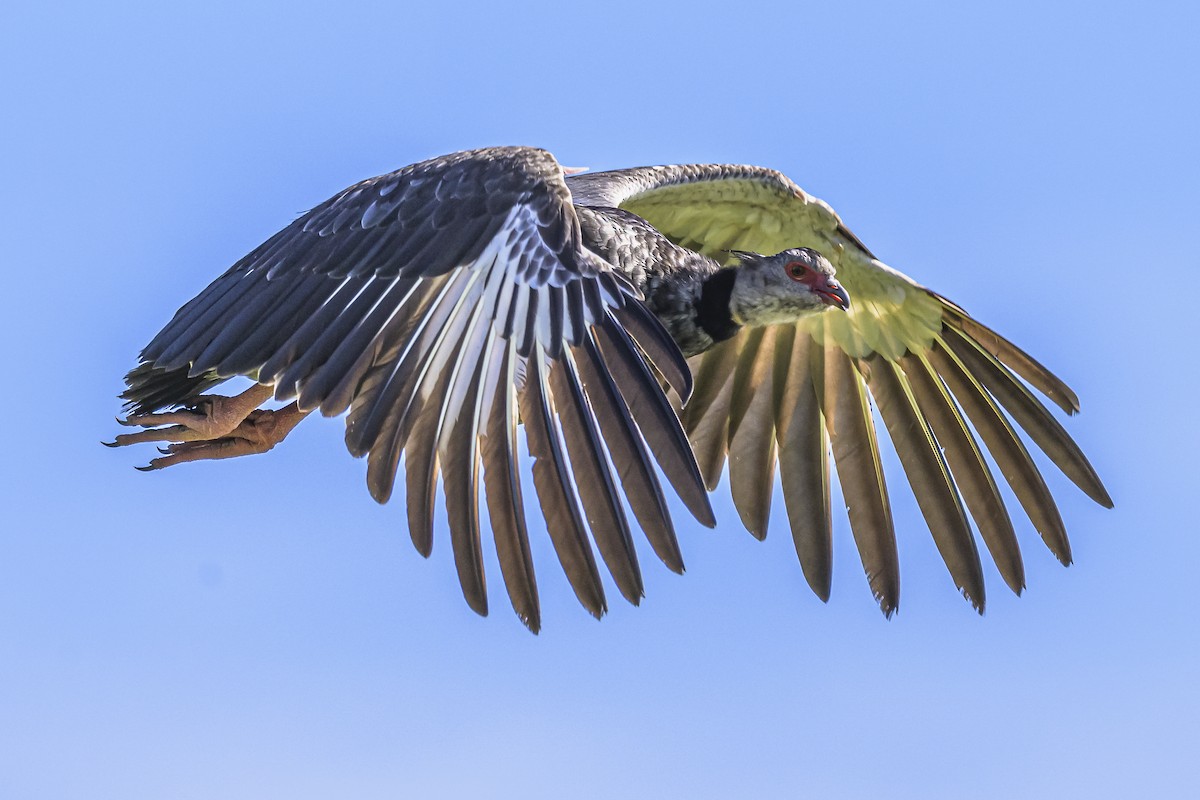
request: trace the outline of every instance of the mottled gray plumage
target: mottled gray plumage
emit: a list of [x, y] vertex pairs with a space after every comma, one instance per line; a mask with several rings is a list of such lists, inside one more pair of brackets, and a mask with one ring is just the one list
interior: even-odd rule
[[586, 247], [627, 275], [643, 292], [646, 304], [664, 324], [685, 355], [694, 355], [711, 347], [714, 341], [699, 325], [696, 318], [696, 307], [705, 280], [722, 267], [715, 259], [676, 245], [638, 216], [617, 208], [577, 206]]
[[[516, 431], [523, 424], [532, 460], [533, 483], [558, 557], [582, 605], [599, 617], [606, 605], [592, 544], [628, 601], [639, 602], [643, 585], [626, 504], [661, 560], [677, 573], [684, 568], [658, 470], [700, 523], [715, 525], [708, 497], [728, 458], [731, 489], [744, 525], [758, 537], [766, 534], [776, 463], [803, 572], [820, 597], [829, 597], [830, 552], [827, 448], [832, 449], [864, 567], [885, 613], [896, 608], [899, 584], [892, 524], [867, 396], [875, 400], [955, 583], [978, 609], [984, 606], [981, 570], [966, 514], [969, 509], [1008, 584], [1018, 592], [1024, 583], [1017, 541], [985, 459], [961, 412], [966, 413], [1052, 550], [1068, 562], [1065, 533], [1045, 485], [995, 401], [1001, 402], [1063, 471], [1101, 503], [1112, 504], [1081, 452], [1011, 370], [1071, 412], [1078, 406], [1069, 389], [1037, 362], [951, 304], [875, 260], [829, 208], [771, 169], [723, 165], [651, 167], [567, 177], [551, 155], [535, 148], [495, 148], [447, 155], [356, 184], [306, 213], [242, 259], [180, 310], [143, 351], [124, 394], [134, 423], [154, 430], [118, 437], [117, 443], [172, 441], [152, 467], [267, 450], [310, 410], [346, 417], [346, 447], [368, 461], [367, 486], [380, 503], [390, 498], [403, 459], [409, 531], [419, 551], [431, 551], [435, 484], [444, 483], [453, 554], [466, 600], [480, 614], [488, 610], [477, 502], [481, 482], [509, 599], [531, 630], [540, 627], [540, 609], [523, 508]], [[234, 375], [247, 375], [291, 405], [278, 412], [252, 411], [267, 389], [224, 401], [201, 394]]]

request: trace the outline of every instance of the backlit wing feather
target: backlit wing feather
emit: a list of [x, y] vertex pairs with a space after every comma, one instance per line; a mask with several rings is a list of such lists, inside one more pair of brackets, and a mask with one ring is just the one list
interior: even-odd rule
[[898, 606], [899, 576], [892, 517], [876, 439], [870, 397], [895, 445], [907, 478], [957, 587], [980, 612], [985, 602], [981, 566], [967, 519], [968, 511], [1007, 584], [1019, 593], [1025, 582], [1016, 536], [984, 454], [986, 447], [1045, 543], [1065, 565], [1071, 553], [1055, 503], [1010, 419], [1081, 489], [1103, 506], [1112, 501], [1082, 452], [1025, 382], [1070, 414], [1078, 411], [1078, 399], [1063, 382], [1023, 351], [966, 314], [962, 309], [877, 260], [824, 202], [810, 196], [776, 170], [719, 164], [640, 168], [575, 176], [566, 180], [576, 203], [624, 209], [640, 216], [678, 244], [726, 261], [732, 249], [771, 253], [798, 246], [812, 247], [830, 258], [853, 301], [849, 313], [822, 313], [789, 326], [746, 330], [691, 360], [696, 390], [681, 412], [708, 487], [715, 488], [727, 458], [734, 502], [751, 534], [764, 537], [776, 462], [797, 552], [810, 587], [823, 599], [829, 596], [830, 538], [827, 449], [831, 450], [849, 512], [851, 527], [873, 592], [887, 615]]

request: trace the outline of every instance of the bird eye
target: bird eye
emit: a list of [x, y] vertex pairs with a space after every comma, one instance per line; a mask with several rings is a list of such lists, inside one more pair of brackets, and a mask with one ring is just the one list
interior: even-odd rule
[[809, 266], [802, 262], [798, 261], [793, 261], [786, 264], [786, 269], [789, 276], [795, 280], [802, 280], [809, 272]]

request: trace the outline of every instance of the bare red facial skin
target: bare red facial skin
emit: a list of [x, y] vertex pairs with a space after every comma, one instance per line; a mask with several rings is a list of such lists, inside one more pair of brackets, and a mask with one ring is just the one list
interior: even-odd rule
[[820, 272], [813, 269], [802, 261], [794, 261], [786, 263], [785, 268], [789, 276], [794, 280], [805, 284], [827, 304], [836, 306], [845, 310], [849, 305], [844, 292], [836, 281]]

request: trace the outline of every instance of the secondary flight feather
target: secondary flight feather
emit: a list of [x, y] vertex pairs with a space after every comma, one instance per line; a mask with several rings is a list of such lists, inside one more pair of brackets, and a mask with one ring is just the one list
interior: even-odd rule
[[[872, 591], [886, 615], [898, 607], [899, 572], [894, 529], [871, 406], [877, 411], [956, 586], [980, 612], [985, 602], [981, 563], [968, 516], [1009, 587], [1020, 593], [1025, 579], [1014, 529], [985, 454], [990, 456], [1052, 553], [1071, 562], [1063, 521], [1018, 428], [1088, 495], [1106, 507], [1112, 502], [1081, 450], [1027, 385], [1069, 413], [1079, 410], [1075, 394], [1045, 367], [949, 301], [878, 261], [827, 206], [772, 169], [727, 165], [662, 166], [567, 176], [549, 152], [510, 146], [450, 154], [355, 184], [305, 214], [243, 258], [175, 314], [126, 377], [127, 424], [144, 430], [118, 436], [114, 444], [167, 443], [147, 469], [268, 451], [313, 410], [346, 419], [346, 448], [367, 460], [367, 488], [380, 503], [392, 497], [402, 463], [409, 532], [422, 555], [431, 552], [437, 484], [446, 496], [450, 542], [465, 599], [481, 615], [488, 610], [479, 504], [480, 484], [509, 601], [526, 626], [537, 632], [541, 617], [523, 498], [529, 473], [558, 559], [580, 602], [597, 617], [607, 609], [596, 554], [624, 597], [635, 605], [644, 593], [634, 538], [639, 528], [666, 567], [682, 573], [683, 561], [662, 478], [700, 524], [716, 525], [709, 497], [726, 468], [740, 521], [756, 537], [766, 536], [776, 472], [803, 574], [822, 600], [831, 592], [830, 454], [848, 505], [851, 527]], [[231, 398], [207, 392], [239, 374], [255, 381], [253, 388]], [[520, 464], [517, 437], [523, 429], [533, 465]], [[259, 408], [270, 398], [287, 403], [281, 410]]]

